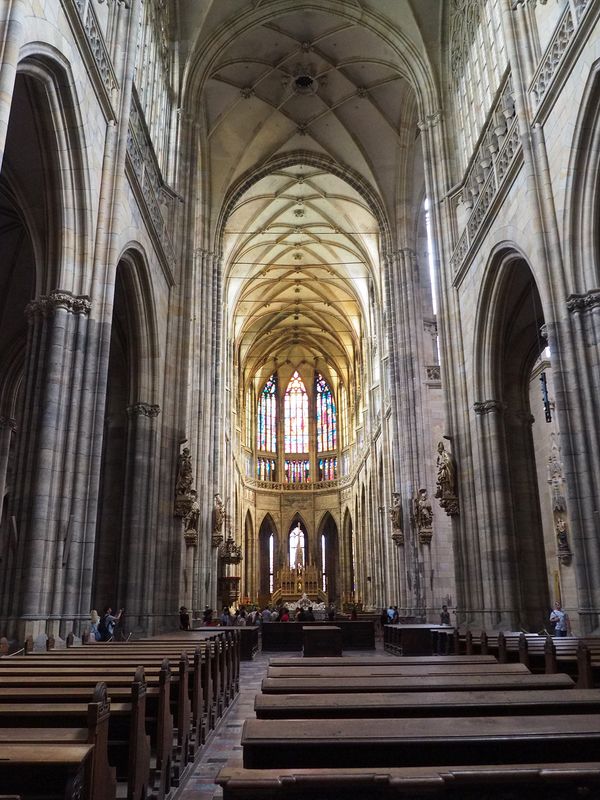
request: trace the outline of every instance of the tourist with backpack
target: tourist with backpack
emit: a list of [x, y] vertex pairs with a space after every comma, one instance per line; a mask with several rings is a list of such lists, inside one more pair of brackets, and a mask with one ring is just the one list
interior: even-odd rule
[[116, 616], [112, 614], [112, 607], [106, 607], [102, 616], [98, 624], [98, 632], [100, 635], [100, 641], [105, 642], [111, 641], [114, 635], [116, 625], [120, 619], [123, 613], [123, 609], [120, 609], [118, 614]]

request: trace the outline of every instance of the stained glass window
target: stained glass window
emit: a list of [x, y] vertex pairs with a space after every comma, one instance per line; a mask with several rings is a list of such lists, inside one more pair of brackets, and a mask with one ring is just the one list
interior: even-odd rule
[[276, 460], [261, 457], [257, 459], [257, 479], [264, 481], [276, 481]]
[[286, 453], [308, 453], [308, 398], [305, 386], [298, 372], [295, 371], [287, 387], [284, 400], [284, 437]]
[[320, 458], [318, 461], [318, 481], [329, 481], [334, 480], [337, 476], [337, 457], [332, 457], [330, 458]]
[[301, 568], [305, 566], [305, 555], [304, 551], [305, 547], [305, 537], [303, 531], [298, 523], [294, 529], [290, 531], [289, 538], [289, 563], [291, 568]]
[[257, 420], [257, 448], [261, 451], [276, 452], [276, 446], [277, 395], [277, 385], [275, 375], [271, 375], [264, 387], [259, 398]]
[[309, 459], [294, 460], [286, 459], [284, 464], [285, 480], [288, 483], [294, 483], [309, 482], [310, 476]]
[[337, 446], [337, 417], [335, 405], [330, 387], [321, 374], [317, 374], [315, 383], [316, 393], [316, 418], [317, 440], [317, 451], [321, 452], [334, 450]]

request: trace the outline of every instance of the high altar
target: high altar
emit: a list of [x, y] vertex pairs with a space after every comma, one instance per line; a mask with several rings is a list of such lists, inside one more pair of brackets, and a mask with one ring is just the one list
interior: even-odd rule
[[276, 573], [276, 588], [272, 595], [272, 602], [276, 604], [280, 602], [297, 602], [304, 594], [316, 603], [327, 603], [327, 596], [320, 586], [321, 576], [317, 566], [310, 565], [305, 567], [301, 566], [283, 568]]

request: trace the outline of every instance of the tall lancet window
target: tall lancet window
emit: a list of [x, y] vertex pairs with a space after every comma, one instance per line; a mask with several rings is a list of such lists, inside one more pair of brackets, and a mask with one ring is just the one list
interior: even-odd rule
[[276, 453], [277, 440], [276, 433], [277, 411], [277, 392], [276, 377], [272, 374], [264, 386], [260, 396], [258, 404], [257, 425], [257, 450]]
[[335, 405], [330, 387], [321, 374], [317, 374], [315, 383], [316, 393], [316, 420], [317, 448], [318, 452], [326, 452], [336, 449], [337, 445], [337, 418]]
[[287, 387], [284, 400], [284, 425], [285, 453], [308, 453], [308, 398], [305, 386], [298, 372], [295, 371]]

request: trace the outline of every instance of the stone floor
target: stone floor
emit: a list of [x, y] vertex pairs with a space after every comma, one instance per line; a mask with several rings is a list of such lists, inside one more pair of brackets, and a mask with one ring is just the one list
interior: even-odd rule
[[[241, 761], [242, 754], [241, 739], [242, 727], [245, 720], [254, 717], [254, 697], [260, 690], [261, 681], [265, 677], [270, 657], [289, 655], [297, 657], [300, 653], [293, 653], [259, 653], [252, 662], [241, 662], [240, 675], [240, 692], [237, 699], [228, 710], [225, 716], [203, 752], [193, 771], [179, 795], [179, 800], [209, 800], [222, 797], [222, 789], [213, 783], [216, 775], [227, 762], [234, 759]], [[376, 650], [352, 652], [354, 656], [383, 655], [383, 647], [381, 642], [377, 641]]]
[[246, 718], [254, 717], [254, 697], [260, 690], [261, 681], [266, 675], [267, 665], [272, 653], [259, 653], [253, 662], [240, 662], [240, 692], [237, 699], [228, 710], [202, 754], [200, 759], [179, 796], [183, 800], [211, 800], [222, 796], [222, 789], [214, 784], [214, 778], [225, 763], [231, 759], [241, 759], [242, 748], [240, 743], [243, 724]]

